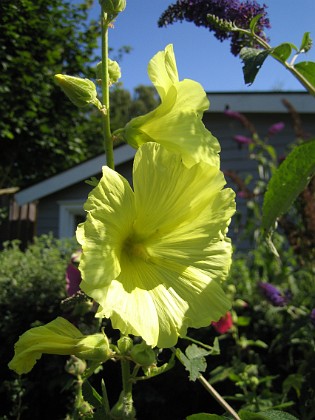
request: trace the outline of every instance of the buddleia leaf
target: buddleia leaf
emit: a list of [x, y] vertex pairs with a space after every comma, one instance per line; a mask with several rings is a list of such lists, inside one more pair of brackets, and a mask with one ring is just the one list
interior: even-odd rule
[[198, 414], [194, 414], [187, 417], [186, 416], [186, 420], [217, 420], [228, 419], [227, 417], [218, 415], [217, 414], [199, 413]]
[[302, 39], [301, 45], [299, 51], [301, 51], [306, 52], [310, 50], [312, 46], [312, 40], [310, 36], [310, 32], [305, 32]]
[[278, 46], [272, 49], [272, 55], [284, 62], [289, 58], [292, 52], [292, 48], [293, 49], [297, 50], [296, 46], [290, 43], [283, 43]]
[[315, 171], [315, 138], [294, 148], [270, 179], [264, 199], [263, 207], [262, 226], [265, 230], [269, 230], [274, 224], [277, 218], [288, 210], [291, 204], [304, 189]]
[[252, 84], [255, 79], [257, 74], [265, 60], [272, 51], [272, 49], [268, 50], [261, 50], [253, 48], [243, 47], [240, 52], [240, 57], [243, 62], [243, 70], [244, 80], [246, 84]]
[[308, 82], [315, 88], [315, 62], [307, 61], [303, 62], [301, 62], [294, 65], [294, 68], [299, 71]]

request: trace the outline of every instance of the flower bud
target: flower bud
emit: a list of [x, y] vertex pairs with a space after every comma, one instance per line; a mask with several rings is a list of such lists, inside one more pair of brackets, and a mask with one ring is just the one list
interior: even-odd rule
[[111, 20], [113, 19], [121, 12], [126, 8], [126, 0], [99, 0], [100, 4], [102, 8], [103, 12], [109, 15]]
[[142, 366], [149, 366], [155, 363], [156, 361], [156, 357], [155, 353], [151, 347], [149, 346], [143, 341], [142, 343], [138, 344], [135, 345], [131, 350], [130, 355], [134, 362]]
[[76, 356], [72, 355], [71, 355], [67, 362], [66, 361], [65, 369], [68, 373], [75, 376], [82, 375], [82, 374], [85, 370], [87, 366], [86, 361], [78, 358]]
[[126, 354], [126, 353], [130, 352], [133, 346], [133, 342], [131, 338], [127, 336], [123, 336], [117, 341], [117, 345], [119, 350], [122, 354]]
[[111, 357], [111, 351], [109, 347], [109, 343], [107, 337], [101, 333], [90, 335], [80, 340], [78, 344], [75, 347], [74, 354], [78, 357], [86, 360], [90, 360], [100, 362], [104, 362]]
[[73, 104], [80, 108], [92, 104], [96, 105], [98, 108], [101, 104], [97, 98], [97, 93], [95, 84], [91, 80], [60, 74], [54, 76], [56, 82], [60, 87]]
[[[111, 85], [117, 82], [121, 77], [121, 72], [119, 64], [115, 61], [108, 59], [108, 71], [109, 85]], [[97, 64], [96, 69], [96, 75], [98, 83], [101, 82], [102, 76], [102, 61]]]

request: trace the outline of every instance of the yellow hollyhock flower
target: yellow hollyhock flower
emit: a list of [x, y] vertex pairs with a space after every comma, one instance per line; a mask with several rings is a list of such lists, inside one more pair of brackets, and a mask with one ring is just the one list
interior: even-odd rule
[[74, 325], [62, 317], [58, 317], [46, 325], [32, 328], [23, 334], [15, 345], [15, 354], [8, 367], [19, 374], [29, 373], [38, 359], [40, 359], [43, 353], [61, 355], [74, 355], [82, 359], [103, 362], [109, 359], [111, 353], [107, 337], [101, 333], [85, 336]]
[[170, 347], [176, 344], [178, 337], [185, 335], [188, 327], [204, 327], [223, 316], [231, 306], [219, 283], [227, 276], [231, 261], [231, 244], [225, 233], [235, 209], [234, 192], [230, 189], [223, 189], [225, 182], [222, 172], [216, 167], [200, 162], [189, 168], [183, 164], [180, 154], [173, 154], [159, 144], [150, 142], [141, 146], [136, 153], [133, 170], [133, 192], [127, 180], [108, 167], [103, 167], [103, 175], [99, 183], [91, 192], [85, 205], [88, 219], [77, 228], [77, 238], [83, 249], [79, 267], [82, 274], [81, 289], [101, 305], [97, 316], [111, 318], [113, 326], [125, 334], [140, 336], [151, 346]]
[[203, 112], [210, 108], [206, 93], [200, 84], [192, 80], [186, 79], [179, 81], [173, 47], [170, 43], [164, 50], [157, 53], [151, 60], [148, 67], [148, 72], [150, 79], [156, 88], [161, 99], [161, 104], [154, 110], [143, 116], [136, 117], [129, 122], [123, 130], [118, 130], [126, 142], [137, 149], [141, 144], [148, 142], [157, 142], [164, 146], [171, 151], [181, 153], [184, 163], [189, 167], [200, 160], [219, 167], [219, 158], [220, 146], [218, 140], [205, 127], [202, 121]]

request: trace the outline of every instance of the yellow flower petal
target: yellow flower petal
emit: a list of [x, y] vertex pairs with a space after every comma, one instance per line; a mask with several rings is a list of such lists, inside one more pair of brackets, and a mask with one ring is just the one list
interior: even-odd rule
[[[219, 284], [227, 275], [231, 261], [231, 245], [226, 233], [231, 217], [235, 210], [234, 193], [228, 189], [223, 190], [225, 180], [218, 168], [201, 162], [189, 168], [183, 164], [180, 155], [171, 153], [157, 143], [145, 143], [136, 153], [133, 175], [134, 193], [127, 188], [117, 190], [118, 197], [109, 204], [109, 197], [117, 182], [117, 176], [113, 171], [105, 170], [99, 186], [91, 192], [86, 206], [89, 215], [78, 238], [83, 250], [79, 268], [83, 276], [82, 289], [100, 304], [99, 316], [110, 317], [113, 325], [125, 334], [140, 335], [150, 346], [169, 347], [175, 344], [179, 336], [186, 334], [187, 328], [205, 326], [225, 315], [230, 305]], [[115, 255], [121, 269], [116, 272], [107, 269], [105, 255]], [[90, 225], [97, 225], [100, 236], [84, 236], [84, 232], [90, 232]], [[106, 195], [105, 204], [102, 208], [100, 190]], [[105, 258], [101, 268], [93, 261]], [[116, 240], [107, 236], [113, 232]]]
[[165, 50], [157, 53], [149, 63], [149, 76], [156, 88], [161, 98], [161, 103], [157, 108], [146, 115], [134, 118], [128, 123], [123, 131], [123, 137], [133, 147], [137, 148], [147, 142], [153, 141], [161, 144], [171, 151], [181, 154], [185, 164], [189, 167], [200, 161], [204, 161], [215, 166], [219, 167], [219, 158], [220, 146], [216, 138], [205, 127], [202, 121], [203, 112], [210, 108], [206, 93], [200, 84], [192, 80], [187, 79], [179, 81], [174, 53], [172, 45], [168, 45]]

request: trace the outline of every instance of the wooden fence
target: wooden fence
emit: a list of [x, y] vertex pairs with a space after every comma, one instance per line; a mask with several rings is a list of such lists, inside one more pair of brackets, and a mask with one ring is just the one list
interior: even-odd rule
[[19, 206], [14, 199], [14, 193], [18, 190], [13, 188], [8, 188], [0, 191], [0, 249], [2, 249], [4, 242], [17, 239], [21, 241], [21, 248], [24, 249], [28, 243], [32, 241], [35, 234], [36, 222], [37, 207], [36, 203], [29, 203], [22, 206]]

